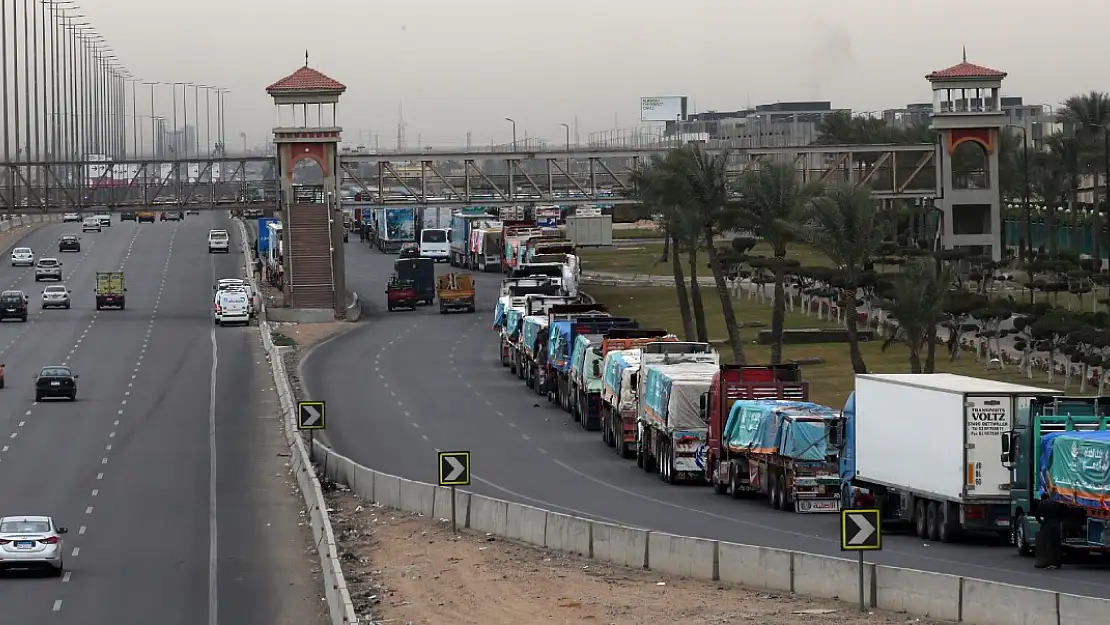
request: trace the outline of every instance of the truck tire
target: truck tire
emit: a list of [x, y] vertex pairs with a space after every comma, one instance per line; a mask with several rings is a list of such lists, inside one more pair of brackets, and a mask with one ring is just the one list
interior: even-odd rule
[[769, 473], [767, 477], [768, 481], [768, 502], [771, 507], [776, 510], [781, 510], [782, 508], [780, 487], [777, 476], [775, 474]]
[[928, 535], [927, 513], [928, 509], [928, 501], [924, 499], [916, 499], [914, 510], [915, 530], [916, 535], [920, 538], [927, 539]]
[[928, 539], [939, 542], [941, 534], [942, 514], [941, 503], [933, 501], [929, 503], [927, 511], [927, 523]]
[[1014, 530], [1014, 542], [1019, 556], [1024, 557], [1029, 557], [1033, 555], [1035, 549], [1029, 543], [1026, 534], [1025, 522], [1026, 520], [1024, 513], [1019, 513], [1015, 521]]
[[716, 471], [715, 470], [711, 476], [710, 484], [712, 484], [713, 492], [718, 495], [725, 494], [728, 490], [728, 485], [720, 482], [719, 475], [719, 464]]

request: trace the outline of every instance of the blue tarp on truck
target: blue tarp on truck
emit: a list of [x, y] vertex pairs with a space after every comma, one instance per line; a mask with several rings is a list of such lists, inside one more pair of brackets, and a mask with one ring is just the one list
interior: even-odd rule
[[755, 453], [777, 453], [785, 457], [803, 460], [824, 460], [829, 452], [828, 421], [838, 419], [841, 413], [826, 406], [814, 403], [785, 400], [738, 400], [732, 406], [723, 433], [724, 444], [732, 451], [747, 451]]
[[548, 320], [547, 316], [534, 315], [525, 317], [524, 318], [522, 334], [522, 343], [525, 351], [534, 356], [533, 350], [537, 343], [537, 338], [543, 334], [548, 325]]
[[1110, 510], [1110, 430], [1094, 431], [1069, 431], [1045, 433], [1040, 440], [1040, 464], [1038, 470], [1037, 497], [1046, 492], [1055, 500], [1092, 509]]
[[549, 336], [548, 353], [549, 363], [558, 371], [565, 372], [569, 369], [576, 336], [588, 334], [601, 334], [610, 329], [633, 327], [637, 325], [633, 319], [618, 317], [612, 317], [600, 312], [591, 312], [586, 314], [580, 319], [562, 319], [554, 321], [549, 328]]

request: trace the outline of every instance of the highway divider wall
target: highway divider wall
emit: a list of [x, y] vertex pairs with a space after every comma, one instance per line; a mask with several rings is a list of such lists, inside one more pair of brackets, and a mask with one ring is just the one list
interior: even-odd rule
[[62, 220], [61, 215], [53, 214], [38, 215], [34, 214], [28, 215], [16, 215], [9, 219], [3, 219], [0, 223], [0, 232], [7, 232], [13, 229], [34, 224], [52, 222], [58, 222]]
[[[648, 569], [659, 573], [854, 603], [858, 595], [858, 564], [855, 560], [657, 532], [577, 517], [462, 491], [455, 492], [458, 526], [543, 548], [565, 552], [618, 565]], [[1104, 622], [1110, 611], [1110, 601], [945, 574], [872, 564], [865, 564], [865, 601], [873, 608], [976, 625], [1082, 625]], [[436, 519], [450, 518], [451, 488], [409, 480], [369, 469], [315, 441], [313, 454], [327, 479], [347, 485], [362, 500]]]
[[[269, 358], [282, 412], [285, 434], [290, 447], [291, 467], [308, 510], [309, 520], [322, 571], [325, 597], [328, 606], [329, 622], [333, 625], [358, 625], [358, 618], [344, 578], [332, 525], [327, 513], [327, 504], [307, 448], [296, 427], [295, 397], [289, 383], [282, 356], [282, 350], [273, 343], [269, 324], [263, 317], [264, 311], [259, 311], [259, 329], [264, 347]], [[246, 279], [250, 280], [257, 292], [258, 286], [252, 278], [249, 240], [242, 220], [237, 220], [241, 247], [244, 257]]]

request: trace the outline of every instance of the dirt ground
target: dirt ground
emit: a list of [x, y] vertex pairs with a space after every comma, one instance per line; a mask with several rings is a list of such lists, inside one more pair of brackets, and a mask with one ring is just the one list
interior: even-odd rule
[[545, 623], [615, 625], [668, 625], [678, 622], [705, 624], [751, 623], [761, 625], [893, 625], [898, 624], [937, 625], [941, 622], [882, 612], [860, 613], [850, 604], [808, 599], [787, 594], [753, 591], [730, 585], [670, 577], [644, 570], [623, 568], [519, 544], [467, 531], [452, 536], [450, 524], [364, 503], [341, 486], [328, 494], [332, 520], [349, 589], [360, 618], [371, 623], [485, 625], [519, 625]]
[[292, 323], [270, 322], [272, 332], [278, 332], [294, 341], [297, 347], [304, 349], [333, 335], [354, 328], [354, 324], [344, 321], [335, 321], [320, 323]]

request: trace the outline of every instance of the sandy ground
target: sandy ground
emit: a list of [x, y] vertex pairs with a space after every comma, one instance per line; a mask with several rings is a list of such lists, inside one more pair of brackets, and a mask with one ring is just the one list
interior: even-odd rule
[[346, 578], [360, 618], [375, 623], [426, 625], [527, 625], [543, 623], [617, 625], [727, 624], [790, 625], [808, 624], [851, 625], [937, 624], [941, 623], [911, 616], [879, 612], [859, 613], [853, 605], [775, 593], [752, 591], [735, 586], [664, 576], [645, 570], [623, 568], [506, 541], [468, 531], [453, 536], [448, 524], [362, 502], [342, 486], [328, 493], [332, 521], [340, 547]]
[[307, 348], [337, 333], [356, 328], [355, 324], [344, 321], [334, 321], [322, 323], [292, 323], [270, 322], [272, 332], [278, 332], [295, 341], [298, 348]]

